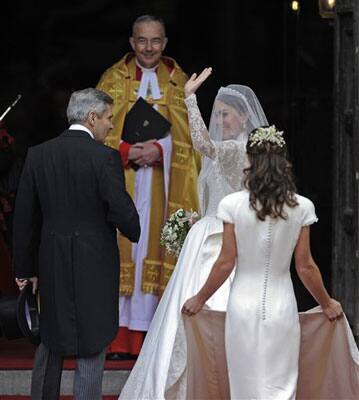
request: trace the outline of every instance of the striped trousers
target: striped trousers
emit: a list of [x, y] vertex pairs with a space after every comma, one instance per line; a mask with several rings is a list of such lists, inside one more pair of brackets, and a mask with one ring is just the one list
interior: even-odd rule
[[[31, 395], [31, 400], [58, 400], [60, 396], [60, 389], [63, 360], [62, 356], [54, 353], [41, 343], [38, 347], [35, 354], [34, 364], [32, 372]], [[106, 348], [101, 352], [89, 357], [81, 358], [77, 358], [77, 365], [74, 376], [74, 381], [73, 392], [75, 400], [101, 400], [103, 371], [104, 367], [106, 352]]]

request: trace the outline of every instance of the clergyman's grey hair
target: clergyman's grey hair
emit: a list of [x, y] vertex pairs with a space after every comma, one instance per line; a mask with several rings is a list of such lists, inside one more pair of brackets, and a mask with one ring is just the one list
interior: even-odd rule
[[136, 36], [135, 35], [136, 26], [141, 23], [156, 22], [160, 23], [162, 27], [163, 33], [163, 37], [167, 36], [166, 35], [165, 30], [165, 24], [162, 18], [157, 16], [151, 15], [141, 15], [143, 16], [139, 16], [134, 22], [132, 26], [132, 36]]
[[100, 90], [92, 88], [85, 89], [73, 92], [70, 98], [69, 103], [67, 109], [67, 116], [69, 124], [84, 123], [87, 119], [88, 115], [91, 111], [96, 113], [100, 117], [102, 116], [106, 109], [108, 105], [112, 105], [113, 101], [112, 97]]

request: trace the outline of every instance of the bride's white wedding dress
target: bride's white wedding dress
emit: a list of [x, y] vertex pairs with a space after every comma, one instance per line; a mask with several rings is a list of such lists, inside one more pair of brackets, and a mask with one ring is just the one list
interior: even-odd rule
[[[158, 306], [136, 363], [120, 395], [120, 399], [163, 399], [167, 398], [186, 399], [186, 365], [187, 361], [186, 340], [181, 310], [184, 302], [201, 288], [220, 252], [222, 242], [223, 222], [216, 217], [217, 205], [226, 195], [242, 189], [242, 174], [246, 164], [246, 145], [249, 129], [268, 124], [265, 116], [253, 92], [245, 86], [233, 85], [229, 88], [221, 88], [216, 98], [224, 102], [232, 101], [231, 106], [250, 115], [247, 130], [238, 135], [236, 140], [224, 140], [222, 132], [222, 117], [219, 111], [219, 105], [215, 103], [210, 124], [209, 135], [198, 108], [195, 95], [191, 95], [186, 99], [191, 133], [194, 148], [206, 156], [199, 180], [199, 196], [204, 216], [190, 230], [182, 249], [172, 276]], [[205, 304], [210, 310], [226, 311], [231, 279], [228, 279], [223, 285]], [[241, 107], [235, 107], [239, 103]]]
[[[302, 197], [298, 197], [300, 205], [293, 213], [295, 224], [284, 221], [259, 223], [253, 230], [251, 212], [246, 213], [239, 234], [242, 249], [253, 248], [247, 255], [239, 254], [241, 268], [207, 302], [204, 310], [194, 317], [183, 317], [181, 311], [183, 304], [201, 288], [219, 254], [222, 243], [223, 221], [216, 216], [218, 204], [227, 195], [241, 190], [241, 177], [245, 162], [245, 148], [248, 131], [257, 126], [267, 124], [263, 111], [255, 104], [256, 98], [246, 87], [236, 86], [237, 94], [233, 86], [220, 91], [216, 99], [229, 101], [229, 97], [220, 98], [220, 92], [246, 103], [249, 120], [247, 131], [236, 140], [223, 140], [219, 109], [215, 103], [208, 135], [194, 96], [190, 96], [186, 101], [194, 147], [206, 156], [199, 180], [199, 195], [204, 217], [192, 227], [186, 239], [172, 276], [158, 306], [136, 363], [120, 395], [120, 399], [137, 400], [240, 399], [294, 399], [296, 388], [298, 399], [357, 399], [359, 392], [359, 354], [348, 324], [345, 320], [332, 324], [317, 308], [300, 314], [300, 330], [296, 305], [287, 268], [301, 226], [312, 223], [316, 219], [312, 202]], [[231, 194], [229, 209], [234, 209], [248, 197], [246, 191]], [[230, 316], [227, 320], [226, 331], [227, 360], [225, 354], [224, 325], [227, 304]], [[299, 341], [301, 339], [299, 367], [299, 387], [297, 388]], [[226, 211], [221, 210], [219, 216], [226, 220]], [[230, 393], [227, 372], [227, 361], [231, 383]], [[232, 293], [229, 301], [230, 285], [234, 278]], [[260, 243], [259, 247], [252, 248], [253, 243]], [[242, 316], [236, 317], [238, 309]], [[284, 246], [278, 246], [278, 239]], [[260, 323], [263, 329], [257, 329]]]

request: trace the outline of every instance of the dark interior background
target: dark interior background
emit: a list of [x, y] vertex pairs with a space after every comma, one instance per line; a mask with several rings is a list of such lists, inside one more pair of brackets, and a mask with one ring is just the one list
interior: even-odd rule
[[[200, 107], [207, 122], [209, 117], [213, 100], [219, 87], [232, 83], [240, 83], [252, 87], [261, 102], [269, 121], [285, 131], [297, 180], [298, 192], [314, 200], [320, 221], [312, 229], [313, 254], [321, 269], [326, 282], [330, 288], [332, 188], [333, 25], [320, 17], [316, 1], [301, 1], [300, 12], [293, 12], [290, 0], [246, 0], [198, 1], [76, 0], [56, 2], [44, 2], [12, 0], [1, 14], [0, 112], [1, 114], [20, 92], [24, 96], [4, 121], [8, 131], [15, 137], [18, 156], [25, 156], [27, 148], [57, 135], [66, 128], [65, 110], [70, 94], [74, 90], [96, 85], [102, 73], [129, 50], [128, 40], [133, 20], [141, 14], [154, 14], [162, 16], [166, 23], [169, 42], [164, 54], [174, 57], [187, 73], [199, 72], [204, 66], [212, 66], [214, 73], [198, 93]], [[295, 285], [300, 310], [315, 304], [294, 275]]]

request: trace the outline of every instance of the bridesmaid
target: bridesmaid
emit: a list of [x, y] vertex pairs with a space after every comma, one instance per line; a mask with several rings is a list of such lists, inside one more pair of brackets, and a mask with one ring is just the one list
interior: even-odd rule
[[289, 270], [293, 251], [295, 255], [296, 270], [302, 282], [321, 306], [324, 313], [331, 322], [343, 317], [343, 311], [340, 303], [330, 297], [324, 286], [320, 272], [311, 255], [310, 244], [310, 225], [317, 221], [313, 203], [308, 199], [295, 193], [291, 166], [286, 157], [286, 145], [281, 133], [272, 126], [258, 128], [249, 135], [247, 150], [250, 165], [245, 171], [244, 190], [227, 195], [218, 206], [217, 217], [223, 221], [224, 227], [222, 249], [204, 285], [195, 296], [186, 301], [182, 309], [183, 314], [191, 316], [199, 312], [207, 301], [228, 278], [235, 266], [237, 266], [229, 297], [226, 319], [225, 339], [231, 398], [236, 399], [295, 399], [297, 386], [300, 331], [297, 307]]

